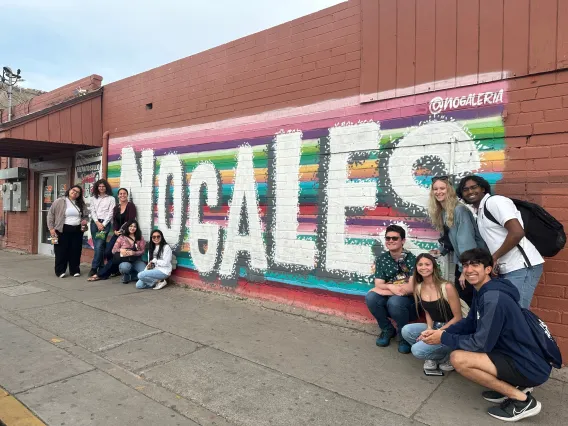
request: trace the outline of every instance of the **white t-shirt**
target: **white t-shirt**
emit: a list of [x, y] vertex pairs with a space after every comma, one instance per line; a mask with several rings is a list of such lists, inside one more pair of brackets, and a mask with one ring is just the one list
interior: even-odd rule
[[[486, 243], [491, 253], [495, 253], [502, 245], [508, 233], [504, 225], [508, 221], [512, 219], [517, 219], [524, 228], [522, 217], [512, 200], [506, 197], [497, 195], [491, 196], [488, 193], [482, 200], [478, 212], [478, 227], [481, 236]], [[516, 246], [498, 260], [499, 268], [499, 272], [503, 274], [522, 269], [527, 267], [524, 257], [518, 248]], [[538, 265], [544, 263], [544, 260], [533, 244], [526, 237], [521, 240], [519, 244], [523, 249], [527, 256], [532, 266]], [[486, 202], [488, 209], [493, 216], [501, 225], [495, 223], [485, 216], [484, 209]]]
[[81, 221], [81, 217], [79, 211], [79, 207], [74, 205], [67, 197], [66, 200], [66, 204], [65, 219], [64, 224], [74, 226], [80, 225]]

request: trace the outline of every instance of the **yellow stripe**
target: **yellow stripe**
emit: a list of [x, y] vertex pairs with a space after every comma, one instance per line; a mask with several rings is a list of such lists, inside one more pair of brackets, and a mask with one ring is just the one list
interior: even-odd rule
[[46, 425], [22, 404], [16, 399], [8, 394], [7, 392], [0, 388], [0, 420], [7, 426], [44, 426]]

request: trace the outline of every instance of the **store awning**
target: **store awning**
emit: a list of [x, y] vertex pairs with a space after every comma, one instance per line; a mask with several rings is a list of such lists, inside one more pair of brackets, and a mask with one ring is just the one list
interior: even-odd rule
[[82, 96], [74, 97], [66, 101], [16, 119], [0, 125], [0, 156], [4, 157], [25, 158], [36, 158], [54, 154], [67, 153], [72, 154], [77, 151], [102, 146], [102, 88]]

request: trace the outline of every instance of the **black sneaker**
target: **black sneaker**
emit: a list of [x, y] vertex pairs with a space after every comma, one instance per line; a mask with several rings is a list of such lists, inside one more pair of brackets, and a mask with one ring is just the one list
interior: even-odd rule
[[520, 401], [511, 399], [507, 399], [498, 406], [489, 408], [488, 413], [489, 415], [502, 421], [515, 422], [522, 419], [535, 416], [541, 412], [541, 404], [528, 392], [526, 401]]
[[[494, 391], [490, 390], [492, 391], [483, 391], [482, 396], [486, 401], [494, 403], [501, 403], [508, 399], [509, 398], [505, 396], [498, 392]], [[535, 388], [529, 387], [524, 388], [518, 387], [516, 388], [522, 391], [522, 392], [526, 394], [532, 392]]]

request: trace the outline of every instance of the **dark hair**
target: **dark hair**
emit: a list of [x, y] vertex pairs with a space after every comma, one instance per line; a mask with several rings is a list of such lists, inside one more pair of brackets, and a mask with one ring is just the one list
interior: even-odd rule
[[137, 221], [135, 220], [129, 220], [124, 226], [125, 232], [124, 236], [125, 235], [129, 237], [130, 236], [130, 232], [129, 227], [133, 224], [135, 224], [137, 228], [134, 239], [136, 240], [134, 241], [140, 241], [142, 238], [140, 227]]
[[[470, 180], [474, 181], [478, 185], [486, 192], [484, 193], [491, 195], [491, 189], [490, 185], [488, 181], [482, 177], [475, 175], [470, 175], [462, 178], [460, 181], [456, 190], [457, 196], [461, 199], [463, 199], [463, 189], [465, 186], [466, 182]], [[466, 201], [468, 200], [463, 200]]]
[[442, 287], [446, 285], [447, 281], [443, 279], [439, 266], [439, 265], [434, 257], [428, 253], [421, 253], [416, 259], [413, 275], [414, 283], [413, 293], [417, 314], [420, 314], [418, 309], [422, 302], [419, 288], [424, 281], [423, 276], [418, 271], [418, 264], [422, 258], [426, 258], [432, 262], [433, 268], [432, 279], [438, 296], [437, 303], [438, 308], [446, 320], [445, 322], [451, 320], [453, 316], [452, 313], [447, 311], [447, 306], [444, 302], [444, 299]]
[[109, 183], [104, 179], [99, 179], [94, 185], [92, 189], [92, 194], [95, 198], [99, 198], [100, 193], [99, 192], [98, 186], [101, 184], [105, 185], [106, 189], [106, 195], [111, 196], [112, 196], [112, 189]]
[[461, 254], [459, 258], [462, 264], [469, 262], [477, 262], [483, 264], [484, 267], [493, 267], [494, 264], [492, 255], [488, 250], [480, 248], [475, 248], [466, 251]]
[[79, 208], [81, 211], [81, 215], [82, 215], [85, 208], [85, 202], [83, 196], [83, 189], [78, 185], [72, 185], [65, 193], [65, 197], [69, 199], [69, 194], [70, 190], [74, 188], [78, 188], [79, 190], [79, 195], [75, 201], [75, 203]]
[[395, 225], [389, 225], [386, 229], [385, 233], [385, 237], [388, 232], [395, 232], [399, 234], [402, 240], [404, 240], [406, 236], [406, 234], [405, 230], [401, 226]]
[[152, 235], [156, 233], [159, 233], [161, 237], [159, 245], [159, 249], [157, 255], [156, 254], [156, 259], [160, 259], [162, 255], [164, 246], [167, 244], [162, 232], [158, 229], [153, 229], [150, 235], [149, 252], [148, 257], [148, 261], [151, 261], [153, 258], [156, 245], [152, 239]]
[[122, 190], [124, 190], [127, 194], [128, 196], [129, 192], [126, 188], [122, 187], [118, 189], [117, 194], [118, 196], [118, 193]]

